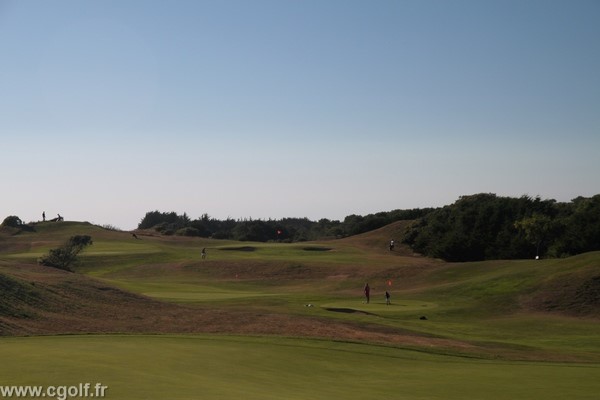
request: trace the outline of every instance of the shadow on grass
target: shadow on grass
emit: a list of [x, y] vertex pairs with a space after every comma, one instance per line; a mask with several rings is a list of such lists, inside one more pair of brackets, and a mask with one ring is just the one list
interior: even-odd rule
[[377, 314], [372, 313], [364, 311], [348, 308], [325, 308], [325, 310], [334, 312], [347, 313], [357, 313], [361, 314], [377, 316]]
[[251, 252], [256, 251], [256, 247], [248, 246], [242, 246], [238, 247], [229, 247], [219, 248], [219, 250], [226, 251], [234, 251]]
[[332, 248], [326, 247], [310, 246], [312, 247], [304, 247], [303, 250], [308, 251], [328, 251], [332, 250]]

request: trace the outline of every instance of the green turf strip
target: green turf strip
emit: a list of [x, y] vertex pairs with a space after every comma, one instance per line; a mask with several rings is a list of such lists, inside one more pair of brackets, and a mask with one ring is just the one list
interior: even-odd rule
[[107, 386], [107, 399], [282, 399], [445, 399], [558, 399], [596, 399], [600, 389], [600, 364], [565, 364], [487, 361], [430, 354], [387, 347], [316, 340], [215, 336], [137, 336], [73, 336], [6, 338], [0, 339], [0, 352], [3, 361], [0, 365], [0, 385], [77, 385], [81, 383], [101, 383]]

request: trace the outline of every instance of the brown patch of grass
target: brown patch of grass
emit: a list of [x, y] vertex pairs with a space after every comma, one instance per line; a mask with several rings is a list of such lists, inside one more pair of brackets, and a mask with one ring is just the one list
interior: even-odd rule
[[522, 302], [526, 308], [536, 311], [552, 312], [575, 316], [582, 316], [596, 318], [600, 318], [600, 274], [590, 272], [583, 274], [571, 274], [555, 277], [542, 284], [531, 296], [527, 296]]

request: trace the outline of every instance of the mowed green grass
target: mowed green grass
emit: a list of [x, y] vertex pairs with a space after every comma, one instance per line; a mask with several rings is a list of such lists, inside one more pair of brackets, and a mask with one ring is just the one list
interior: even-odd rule
[[[0, 363], [0, 385], [73, 385], [83, 382], [101, 382], [109, 386], [107, 398], [300, 399], [338, 398], [351, 399], [531, 399], [596, 399], [600, 390], [600, 327], [597, 318], [582, 318], [521, 309], [518, 300], [552, 279], [569, 273], [594, 275], [600, 263], [600, 253], [592, 253], [563, 260], [535, 260], [448, 264], [420, 258], [396, 256], [384, 250], [351, 245], [343, 241], [303, 244], [245, 243], [174, 237], [142, 237], [137, 241], [128, 234], [70, 223], [40, 228], [38, 232], [11, 237], [15, 248], [0, 255], [12, 265], [35, 258], [75, 234], [91, 234], [95, 244], [84, 251], [76, 271], [147, 296], [192, 307], [235, 308], [343, 320], [358, 324], [387, 326], [432, 337], [457, 340], [494, 349], [484, 354], [464, 352], [470, 358], [451, 356], [447, 348], [389, 346], [271, 337], [189, 336], [67, 336], [0, 339], [0, 357], [13, 361]], [[363, 304], [362, 287], [367, 279], [373, 288], [371, 304]], [[392, 294], [392, 305], [386, 307], [382, 293], [388, 288]], [[530, 362], [506, 361], [524, 359], [553, 360], [562, 362]], [[200, 260], [200, 249], [208, 248], [208, 259]]]
[[[582, 265], [598, 265], [599, 254], [592, 254], [565, 260], [509, 261], [457, 264], [438, 267], [435, 272], [408, 284], [394, 275], [403, 272], [405, 258], [388, 257], [389, 270], [368, 261], [369, 254], [361, 253], [355, 257], [355, 249], [326, 242], [332, 251], [306, 251], [303, 245], [269, 244], [242, 244], [255, 247], [253, 251], [225, 250], [213, 243], [207, 260], [201, 260], [196, 244], [177, 247], [173, 256], [173, 246], [161, 244], [167, 253], [152, 256], [157, 264], [147, 263], [140, 267], [140, 261], [125, 260], [121, 263], [92, 265], [87, 258], [84, 270], [123, 288], [162, 300], [204, 307], [244, 307], [250, 309], [266, 309], [280, 313], [307, 315], [370, 324], [378, 324], [446, 338], [487, 344], [500, 349], [543, 352], [558, 359], [575, 358], [592, 361], [600, 360], [600, 326], [597, 321], [558, 315], [548, 315], [519, 311], [515, 301], [530, 288], [535, 288], [540, 281]], [[366, 277], [336, 278], [337, 274], [346, 272], [344, 259], [352, 259]], [[368, 278], [373, 288], [371, 303], [365, 305], [361, 287]], [[392, 305], [386, 307], [383, 294], [386, 289], [392, 293]], [[379, 261], [388, 254], [371, 255]], [[238, 243], [222, 246], [237, 248], [242, 246]], [[387, 286], [387, 278], [393, 279], [393, 286]], [[168, 263], [170, 256], [178, 261]], [[420, 316], [427, 316], [427, 321], [420, 320]], [[229, 270], [230, 265], [238, 266]]]
[[73, 336], [0, 338], [0, 353], [4, 361], [0, 364], [0, 385], [76, 386], [80, 383], [102, 384], [108, 386], [105, 399], [257, 399], [395, 399], [469, 399], [507, 400], [540, 398], [547, 399], [596, 399], [600, 389], [600, 364], [565, 364], [490, 361], [435, 355], [390, 347], [316, 340], [222, 336]]
[[158, 299], [179, 302], [216, 302], [224, 300], [237, 299], [246, 299], [250, 301], [253, 298], [265, 296], [274, 296], [278, 294], [274, 293], [269, 293], [258, 291], [242, 290], [229, 287], [225, 287], [221, 288], [213, 286], [204, 286], [199, 284], [185, 283], [180, 282], [172, 283], [150, 283], [146, 282], [138, 286], [134, 284], [125, 285], [128, 289], [136, 291], [144, 295]]
[[[56, 246], [73, 234], [90, 234], [95, 242], [82, 253], [77, 272], [89, 275], [125, 289], [162, 300], [200, 307], [242, 307], [278, 313], [297, 314], [387, 326], [445, 338], [491, 344], [502, 354], [502, 348], [545, 352], [559, 359], [600, 360], [600, 327], [597, 320], [519, 311], [518, 299], [550, 278], [574, 271], [592, 270], [600, 265], [600, 252], [559, 260], [532, 260], [447, 264], [422, 258], [396, 256], [382, 247], [357, 246], [344, 240], [297, 244], [236, 242], [184, 237], [142, 236], [137, 241], [129, 233], [109, 231], [89, 224], [67, 222], [63, 224], [38, 225], [37, 231], [9, 237], [15, 244], [14, 251], [7, 251], [0, 256], [13, 262], [36, 259], [43, 250]], [[371, 304], [363, 304], [362, 287], [367, 279], [373, 287]], [[392, 292], [392, 306], [385, 306], [383, 294], [386, 289]], [[207, 260], [200, 259], [201, 248], [208, 248]], [[355, 313], [335, 312], [328, 309], [342, 309], [360, 311]], [[427, 315], [427, 321], [418, 320], [421, 315]], [[388, 278], [394, 282], [392, 286], [387, 285]]]

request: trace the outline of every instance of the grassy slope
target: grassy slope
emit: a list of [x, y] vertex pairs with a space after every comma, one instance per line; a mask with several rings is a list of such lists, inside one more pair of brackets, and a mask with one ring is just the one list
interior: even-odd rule
[[[431, 352], [461, 354], [491, 358], [599, 361], [598, 296], [594, 297], [600, 253], [591, 253], [564, 260], [500, 261], [480, 263], [450, 264], [417, 256], [401, 245], [391, 254], [386, 246], [390, 238], [400, 239], [406, 223], [397, 223], [370, 233], [341, 240], [304, 244], [239, 243], [180, 237], [141, 236], [138, 241], [126, 233], [109, 231], [90, 225], [69, 222], [60, 224], [39, 224], [34, 231], [16, 235], [0, 234], [0, 284], [11, 297], [4, 296], [0, 302], [0, 328], [5, 334], [69, 332], [217, 332], [310, 336], [387, 343], [406, 348], [423, 348]], [[36, 258], [74, 234], [90, 234], [95, 242], [85, 253], [77, 275], [35, 266]], [[362, 303], [361, 288], [367, 280], [373, 288], [373, 302], [368, 305]], [[386, 289], [392, 292], [393, 306], [384, 306], [382, 293]], [[201, 247], [208, 248], [208, 260], [200, 260]]]

